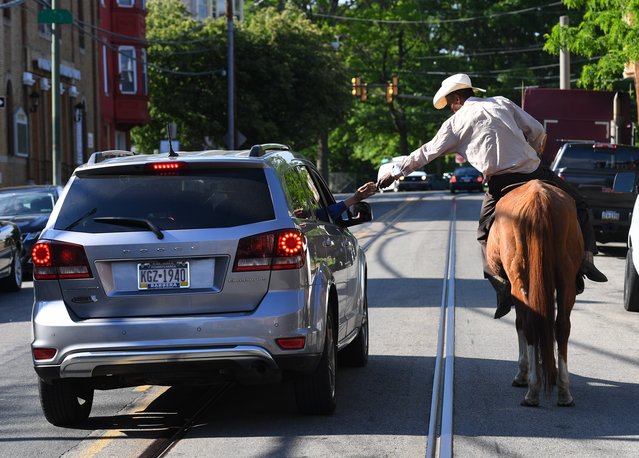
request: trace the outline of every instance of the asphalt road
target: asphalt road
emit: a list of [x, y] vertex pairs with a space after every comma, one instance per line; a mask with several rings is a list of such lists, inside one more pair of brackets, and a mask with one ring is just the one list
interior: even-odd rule
[[[184, 438], [168, 451], [167, 456], [273, 457], [306, 456], [424, 457], [426, 450], [434, 362], [448, 230], [453, 198], [448, 192], [382, 194], [370, 199], [376, 221], [352, 229], [366, 248], [369, 272], [370, 358], [367, 368], [340, 368], [338, 374], [338, 409], [330, 418], [298, 415], [290, 384], [231, 388], [199, 416]], [[525, 391], [510, 386], [516, 371], [517, 345], [513, 313], [500, 320], [493, 320], [494, 296], [490, 285], [482, 278], [480, 252], [475, 237], [481, 195], [456, 194], [457, 224], [454, 438], [453, 450], [456, 457], [636, 456], [639, 438], [639, 413], [636, 407], [639, 391], [639, 314], [627, 313], [622, 306], [624, 246], [605, 248], [595, 261], [611, 280], [603, 285], [588, 282], [573, 311], [568, 361], [575, 408], [557, 408], [555, 395], [542, 399], [540, 408], [525, 408], [518, 405]], [[185, 404], [195, 404], [204, 391], [154, 387], [97, 392], [91, 419], [84, 428], [57, 428], [47, 424], [40, 412], [36, 380], [29, 356], [31, 289], [27, 282], [21, 294], [0, 293], [0, 330], [4, 344], [0, 349], [3, 375], [0, 379], [0, 456], [33, 457], [139, 456], [160, 436], [167, 437], [183, 419]]]

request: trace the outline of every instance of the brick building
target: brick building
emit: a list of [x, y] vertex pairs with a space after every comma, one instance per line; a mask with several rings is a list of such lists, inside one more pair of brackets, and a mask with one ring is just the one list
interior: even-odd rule
[[[68, 10], [72, 14], [73, 23], [58, 25], [60, 32], [60, 142], [60, 167], [62, 183], [66, 181], [76, 166], [84, 162], [94, 151], [130, 147], [129, 131], [134, 126], [148, 122], [146, 73], [145, 0], [103, 0], [95, 1], [59, 0], [59, 8]], [[0, 187], [32, 183], [39, 184], [52, 183], [52, 97], [51, 26], [37, 22], [45, 3], [37, 0], [13, 0], [0, 6]]]

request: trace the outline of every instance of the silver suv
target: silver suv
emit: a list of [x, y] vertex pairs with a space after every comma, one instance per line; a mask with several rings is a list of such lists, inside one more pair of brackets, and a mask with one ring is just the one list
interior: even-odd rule
[[293, 376], [298, 407], [305, 413], [328, 414], [336, 408], [335, 384], [337, 352], [342, 363], [364, 367], [368, 358], [368, 322], [365, 255], [347, 227], [372, 220], [370, 206], [363, 201], [338, 216], [333, 215], [335, 199], [313, 165], [281, 145], [256, 145], [249, 151], [211, 151], [150, 155], [112, 152], [98, 153], [74, 172], [32, 252], [34, 268], [33, 357], [44, 415], [54, 425], [67, 425], [88, 419], [95, 389], [109, 389], [147, 384], [165, 385], [207, 383], [230, 379], [248, 383], [278, 381], [284, 376]]

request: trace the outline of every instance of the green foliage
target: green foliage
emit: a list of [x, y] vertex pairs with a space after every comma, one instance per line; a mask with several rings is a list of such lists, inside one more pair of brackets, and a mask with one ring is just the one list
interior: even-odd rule
[[[306, 2], [297, 0], [296, 4], [308, 12], [314, 21], [340, 39], [338, 51], [351, 71], [350, 76], [360, 76], [368, 85], [369, 98], [366, 102], [357, 102], [348, 122], [341, 125], [331, 135], [331, 168], [346, 166], [363, 160], [377, 167], [384, 158], [407, 154], [431, 139], [450, 112], [434, 110], [432, 97], [445, 77], [454, 73], [468, 73], [475, 85], [487, 89], [487, 96], [503, 95], [519, 103], [524, 86], [558, 87], [559, 71], [557, 58], [543, 51], [544, 35], [559, 19], [560, 15], [571, 14], [563, 7], [536, 0], [396, 0], [352, 2]], [[399, 95], [389, 106], [383, 96], [384, 88], [393, 75], [399, 76]], [[454, 157], [433, 165], [433, 171], [441, 172], [454, 167]], [[579, 72], [581, 64], [576, 61], [573, 66]]]
[[[329, 39], [298, 10], [284, 9], [281, 13], [269, 8], [260, 10], [235, 27], [234, 42], [236, 127], [247, 139], [246, 146], [256, 143], [274, 142], [287, 143], [297, 149], [303, 149], [315, 144], [320, 134], [335, 127], [345, 118], [352, 103], [348, 87], [340, 83], [349, 77], [343, 64], [330, 46]], [[165, 131], [163, 127], [168, 121], [178, 124], [178, 136], [182, 149], [197, 149], [223, 146], [228, 124], [227, 110], [228, 88], [224, 75], [227, 65], [227, 35], [225, 18], [200, 22], [189, 19], [180, 0], [149, 0], [148, 5], [147, 36], [151, 45], [148, 51], [151, 124], [134, 130], [133, 137], [139, 150], [150, 151], [156, 148]]]
[[586, 88], [603, 89], [611, 89], [614, 83], [621, 79], [625, 63], [639, 61], [639, 24], [634, 18], [639, 17], [639, 1], [635, 0], [614, 1], [606, 0], [564, 0], [564, 4], [570, 8], [584, 10], [583, 17], [580, 22], [571, 22], [568, 27], [554, 26], [551, 32], [545, 35], [547, 41], [545, 47], [547, 51], [557, 55], [562, 48], [574, 54], [587, 57], [592, 60], [584, 67], [579, 80], [579, 85]]

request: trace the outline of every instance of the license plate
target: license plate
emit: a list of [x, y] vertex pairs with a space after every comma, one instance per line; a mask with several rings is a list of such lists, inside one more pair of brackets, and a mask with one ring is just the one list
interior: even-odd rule
[[158, 262], [142, 263], [138, 264], [138, 290], [144, 290], [173, 289], [190, 288], [190, 276], [189, 263], [186, 261], [178, 261], [176, 262]]
[[617, 221], [621, 218], [619, 212], [615, 211], [609, 211], [607, 210], [602, 212], [601, 220], [612, 220]]

